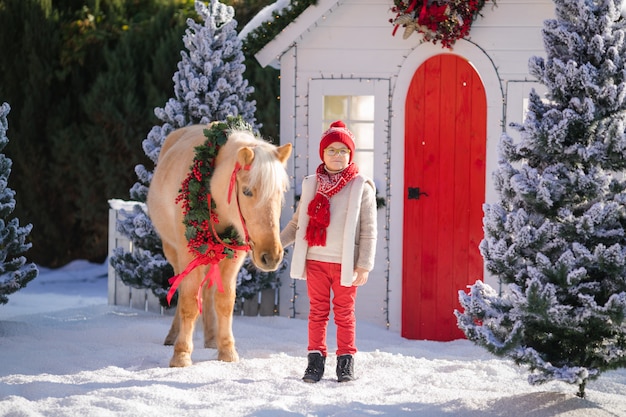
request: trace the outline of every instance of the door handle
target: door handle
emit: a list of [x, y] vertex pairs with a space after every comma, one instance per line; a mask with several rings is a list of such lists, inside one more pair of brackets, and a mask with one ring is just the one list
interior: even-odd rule
[[408, 199], [414, 199], [419, 200], [421, 195], [422, 196], [429, 197], [428, 193], [421, 191], [419, 187], [408, 187], [407, 192], [408, 190]]

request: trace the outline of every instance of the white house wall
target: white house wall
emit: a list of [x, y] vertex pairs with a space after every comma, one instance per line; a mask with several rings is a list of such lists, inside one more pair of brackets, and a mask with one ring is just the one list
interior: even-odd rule
[[[320, 131], [319, 121], [311, 119], [311, 86], [325, 80], [345, 80], [364, 82], [379, 80], [389, 85], [388, 107], [382, 111], [377, 105], [376, 122], [384, 125], [382, 136], [376, 139], [376, 154], [389, 165], [389, 170], [376, 168], [374, 179], [381, 197], [389, 197], [387, 209], [379, 210], [379, 242], [375, 268], [367, 285], [359, 289], [357, 304], [357, 318], [387, 326], [394, 331], [400, 331], [402, 247], [405, 243], [402, 238], [404, 185], [404, 102], [413, 73], [427, 59], [442, 52], [461, 55], [474, 65], [485, 86], [488, 107], [486, 201], [493, 203], [497, 198], [491, 177], [497, 163], [497, 144], [505, 123], [522, 121], [523, 102], [530, 88], [538, 84], [528, 73], [527, 64], [531, 56], [544, 54], [541, 30], [544, 20], [553, 16], [553, 3], [546, 0], [525, 1], [499, 0], [494, 8], [489, 3], [482, 11], [483, 16], [473, 23], [470, 40], [459, 40], [452, 51], [430, 43], [420, 43], [420, 38], [414, 34], [404, 41], [401, 28], [392, 36], [393, 26], [387, 21], [395, 16], [390, 10], [393, 1], [371, 0], [353, 0], [337, 1], [319, 0], [315, 13], [311, 12], [302, 19], [298, 18], [260, 53], [266, 64], [276, 55], [281, 69], [281, 141], [294, 143], [294, 155], [288, 163], [294, 186], [288, 198], [283, 217], [283, 225], [290, 217], [303, 176], [313, 173], [320, 161], [317, 151]], [[284, 275], [280, 298], [280, 315], [294, 316], [306, 319], [308, 313], [308, 303], [304, 281], [295, 281], [295, 289], [289, 277]], [[487, 282], [497, 287], [495, 279], [487, 277]], [[387, 154], [387, 140], [392, 151]]]

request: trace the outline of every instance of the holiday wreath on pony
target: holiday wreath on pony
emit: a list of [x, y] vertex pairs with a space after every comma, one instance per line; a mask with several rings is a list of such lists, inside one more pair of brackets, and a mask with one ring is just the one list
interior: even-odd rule
[[[189, 251], [194, 255], [194, 259], [182, 273], [169, 279], [171, 286], [167, 296], [169, 304], [180, 282], [192, 269], [201, 265], [218, 264], [222, 259], [235, 257], [235, 250], [249, 250], [248, 244], [239, 236], [234, 227], [230, 226], [223, 232], [219, 234], [215, 231], [215, 224], [219, 223], [215, 210], [215, 203], [211, 197], [210, 182], [215, 166], [215, 160], [220, 149], [228, 139], [226, 133], [234, 129], [253, 132], [252, 126], [240, 118], [230, 117], [224, 122], [215, 122], [209, 128], [204, 130], [204, 134], [207, 138], [203, 145], [195, 148], [195, 155], [191, 169], [181, 186], [180, 192], [175, 202], [182, 205], [183, 215], [183, 222], [186, 228], [185, 235], [188, 242]], [[199, 289], [209, 280], [209, 285], [216, 284], [221, 290], [221, 282], [218, 276], [209, 272]], [[247, 169], [240, 166], [233, 171], [229, 192], [229, 197], [232, 192], [233, 182], [238, 169]], [[209, 270], [217, 272], [216, 267]]]

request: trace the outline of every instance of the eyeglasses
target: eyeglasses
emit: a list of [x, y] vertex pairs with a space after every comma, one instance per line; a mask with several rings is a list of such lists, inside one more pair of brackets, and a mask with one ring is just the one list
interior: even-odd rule
[[350, 154], [350, 150], [346, 148], [340, 149], [331, 148], [327, 148], [323, 151], [329, 156], [334, 156], [338, 155], [342, 156], [346, 156]]

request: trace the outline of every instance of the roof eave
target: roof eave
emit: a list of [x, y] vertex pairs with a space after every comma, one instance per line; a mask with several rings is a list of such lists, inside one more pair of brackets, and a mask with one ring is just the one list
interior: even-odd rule
[[278, 69], [280, 66], [280, 57], [295, 44], [297, 44], [304, 34], [317, 25], [318, 22], [326, 17], [326, 13], [334, 6], [339, 4], [341, 0], [319, 0], [317, 4], [310, 6], [288, 25], [275, 37], [256, 53], [255, 57], [262, 67], [270, 66]]

